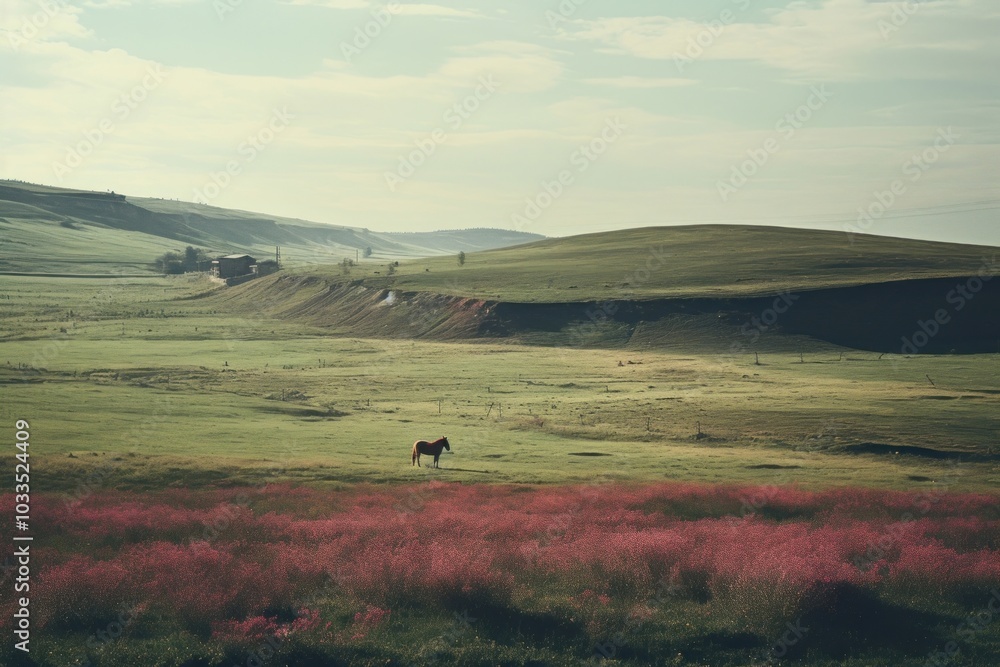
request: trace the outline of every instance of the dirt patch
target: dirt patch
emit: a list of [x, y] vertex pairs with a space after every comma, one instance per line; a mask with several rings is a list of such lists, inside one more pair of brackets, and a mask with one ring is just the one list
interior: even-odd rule
[[759, 464], [757, 465], [747, 466], [748, 469], [775, 470], [795, 469], [799, 469], [803, 466], [795, 465], [764, 464]]
[[[622, 299], [610, 301], [580, 300], [557, 302], [508, 302], [419, 291], [392, 290], [394, 298], [388, 301], [391, 278], [376, 278], [354, 281], [276, 273], [229, 290], [215, 291], [209, 299], [224, 308], [330, 328], [336, 332], [384, 338], [458, 340], [477, 338], [507, 338], [550, 345], [581, 345], [606, 348], [678, 346], [725, 350], [750, 317], [772, 307], [774, 296], [735, 296], [719, 298]], [[796, 336], [795, 349], [802, 350], [800, 336], [857, 349], [898, 353], [900, 336], [912, 334], [913, 323], [953, 285], [953, 278], [929, 278], [795, 292], [796, 306], [781, 318], [778, 337]], [[996, 332], [1000, 327], [1000, 289], [990, 288], [977, 297], [961, 320], [941, 331], [920, 353], [996, 352]], [[579, 341], [580, 324], [588, 311], [613, 313]]]
[[603, 457], [612, 456], [612, 454], [599, 452], [578, 452], [574, 453], [570, 453], [569, 456], [592, 457]]

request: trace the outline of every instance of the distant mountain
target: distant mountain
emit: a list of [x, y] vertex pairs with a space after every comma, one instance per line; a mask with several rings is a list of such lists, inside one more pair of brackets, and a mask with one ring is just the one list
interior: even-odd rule
[[170, 200], [131, 197], [111, 192], [103, 193], [50, 187], [13, 181], [0, 181], [0, 248], [0, 271], [99, 273], [124, 270], [135, 272], [151, 271], [151, 264], [157, 255], [191, 245], [215, 254], [241, 252], [270, 257], [280, 245], [283, 262], [289, 265], [332, 264], [347, 258], [362, 257], [370, 247], [372, 256], [380, 259], [434, 256], [500, 248], [542, 239], [541, 235], [491, 229], [396, 234], [375, 232], [363, 228], [331, 225], [302, 220]]

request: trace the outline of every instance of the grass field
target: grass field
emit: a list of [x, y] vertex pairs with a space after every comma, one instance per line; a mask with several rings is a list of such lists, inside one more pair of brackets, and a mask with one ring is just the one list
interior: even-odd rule
[[[554, 302], [611, 299], [646, 299], [664, 297], [718, 297], [768, 295], [787, 290], [831, 288], [895, 280], [975, 275], [985, 267], [997, 274], [996, 248], [821, 231], [737, 225], [702, 225], [635, 229], [539, 241], [516, 247], [470, 254], [462, 267], [453, 256], [403, 261], [392, 278], [386, 278], [386, 265], [363, 264], [355, 274], [372, 285], [391, 285], [403, 291], [421, 291], [520, 302]], [[330, 268], [312, 267], [314, 275], [336, 275]]]
[[[858, 455], [843, 448], [860, 443], [918, 446], [944, 452], [976, 454], [961, 488], [972, 491], [996, 484], [992, 435], [999, 431], [1000, 359], [998, 355], [891, 357], [859, 352], [772, 353], [755, 366], [752, 355], [680, 355], [652, 351], [528, 347], [499, 343], [444, 343], [328, 337], [319, 330], [286, 322], [250, 319], [205, 311], [203, 301], [176, 299], [206, 289], [198, 278], [136, 280], [111, 288], [83, 280], [47, 279], [25, 284], [12, 277], [0, 279], [6, 327], [0, 348], [6, 417], [31, 413], [45, 426], [50, 475], [88, 466], [86, 455], [136, 453], [147, 484], [156, 485], [149, 463], [163, 456], [189, 460], [201, 468], [230, 470], [274, 458], [289, 449], [303, 463], [300, 480], [413, 481], [426, 472], [408, 469], [408, 449], [413, 440], [447, 435], [457, 445], [440, 474], [454, 480], [547, 483], [580, 481], [609, 468], [632, 480], [785, 481], [820, 486], [853, 482], [903, 488], [930, 484], [946, 461], [917, 456]], [[66, 288], [80, 296], [72, 310], [56, 306]], [[126, 475], [132, 461], [115, 472]]]
[[[1000, 579], [997, 502], [1000, 418], [1000, 355], [885, 355], [774, 338], [761, 356], [730, 353], [727, 340], [700, 351], [669, 351], [655, 345], [559, 347], [481, 340], [454, 342], [354, 336], [341, 329], [282, 318], [206, 293], [219, 288], [202, 277], [87, 279], [0, 276], [2, 422], [30, 421], [33, 518], [38, 534], [36, 664], [148, 665], [317, 664], [575, 664], [612, 658], [611, 664], [761, 665], [790, 660], [809, 665], [926, 665], [935, 653], [958, 647], [944, 665], [988, 665], [1000, 654], [1000, 625], [983, 620]], [[447, 435], [452, 445], [438, 469], [410, 466], [411, 442]], [[956, 247], [954, 256], [916, 269], [908, 259], [907, 276], [975, 270], [979, 249]], [[399, 281], [447, 279], [447, 271], [476, 273], [477, 253], [464, 267], [402, 262]], [[521, 280], [533, 280], [525, 299], [546, 299], [544, 284], [514, 266], [493, 289], [515, 296]], [[778, 282], [850, 280], [833, 274], [789, 269]], [[567, 280], [561, 295], [621, 289]], [[620, 271], [622, 258], [603, 254], [602, 271]], [[676, 287], [689, 293], [722, 289], [705, 282]], [[785, 634], [802, 621], [808, 639]], [[663, 278], [648, 293], [673, 290]], [[887, 275], [877, 261], [868, 278]]]

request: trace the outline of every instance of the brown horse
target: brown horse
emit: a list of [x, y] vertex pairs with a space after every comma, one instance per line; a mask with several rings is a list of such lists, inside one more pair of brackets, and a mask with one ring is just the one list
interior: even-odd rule
[[450, 445], [446, 436], [432, 442], [421, 440], [416, 441], [413, 446], [412, 452], [411, 467], [414, 463], [420, 468], [420, 454], [433, 455], [434, 458], [433, 467], [439, 467], [438, 462], [440, 456], [443, 449], [450, 451]]

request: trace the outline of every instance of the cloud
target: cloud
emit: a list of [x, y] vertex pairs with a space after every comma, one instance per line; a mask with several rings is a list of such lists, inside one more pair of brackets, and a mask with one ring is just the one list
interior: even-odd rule
[[698, 82], [693, 79], [659, 77], [661, 78], [629, 76], [621, 76], [619, 77], [595, 78], [587, 78], [580, 81], [591, 85], [621, 88], [628, 88], [641, 89], [675, 87], [692, 85]]
[[79, 39], [90, 37], [90, 32], [78, 21], [82, 10], [72, 5], [66, 0], [59, 0], [49, 3], [36, 3], [25, 0], [4, 0], [3, 10], [0, 14], [0, 52], [29, 50], [32, 46], [49, 41], [55, 41], [74, 38]]
[[564, 67], [558, 51], [527, 42], [509, 41], [489, 41], [483, 43], [458, 47], [452, 50], [461, 55], [445, 62], [439, 71], [440, 75], [457, 80], [473, 81], [482, 76], [492, 76], [498, 81], [502, 91], [524, 93], [544, 91], [553, 87], [562, 78]]
[[1000, 27], [1000, 14], [990, 0], [930, 0], [916, 4], [879, 2], [860, 0], [824, 0], [816, 5], [792, 1], [784, 8], [771, 10], [768, 19], [758, 23], [743, 19], [738, 7], [708, 23], [666, 16], [620, 17], [571, 21], [562, 29], [561, 38], [598, 42], [606, 52], [648, 59], [675, 61], [682, 72], [698, 60], [748, 61], [773, 67], [794, 78], [821, 80], [891, 79], [902, 76], [912, 78], [958, 75], [952, 62], [943, 67], [933, 65], [933, 59], [968, 56], [984, 60], [999, 55], [995, 35]]
[[441, 5], [427, 4], [411, 4], [399, 3], [399, 7], [396, 13], [403, 15], [424, 16], [452, 17], [461, 18], [485, 18], [485, 15], [471, 10], [454, 8]]
[[[741, 16], [728, 1], [736, 19], [703, 43], [700, 59], [680, 73], [671, 60], [707, 30], [705, 24], [674, 16], [616, 17], [561, 22], [560, 41], [542, 37], [544, 27], [481, 18], [465, 6], [419, 3], [399, 5], [411, 36], [381, 41], [378, 56], [353, 66], [337, 56], [337, 50], [285, 44], [292, 67], [277, 66], [254, 72], [251, 56], [239, 74], [219, 70], [219, 60], [179, 45], [123, 48], [116, 31], [136, 28], [94, 22], [97, 38], [88, 31], [87, 15], [123, 6], [193, 0], [87, 0], [87, 5], [65, 2], [43, 20], [37, 0], [4, 0], [0, 21], [0, 98], [5, 124], [0, 150], [0, 175], [55, 184], [52, 164], [86, 142], [97, 143], [62, 185], [191, 199], [193, 190], [240, 155], [240, 143], [263, 130], [275, 108], [286, 108], [295, 118], [253, 162], [241, 162], [243, 170], [215, 204], [374, 227], [485, 223], [510, 225], [510, 215], [613, 117], [628, 127], [610, 151], [546, 214], [539, 231], [577, 231], [640, 222], [805, 216], [850, 214], [898, 176], [902, 162], [928, 145], [938, 127], [954, 125], [964, 139], [912, 189], [901, 207], [932, 206], [997, 196], [993, 166], [1000, 143], [995, 96], [1000, 11], [981, 0], [923, 1], [914, 14], [880, 33], [880, 21], [891, 21], [896, 3], [849, 0], [782, 1], [783, 7]], [[723, 206], [715, 184], [774, 132], [774, 121], [801, 102], [807, 87], [827, 81], [836, 99], [777, 152], [754, 180]], [[287, 0], [276, 6], [293, 36], [318, 14], [334, 24], [353, 20], [336, 10], [366, 13], [388, 5], [387, 0]], [[421, 171], [390, 197], [383, 175], [437, 127], [446, 127], [447, 137]], [[475, 93], [482, 77], [496, 81], [498, 90], [457, 128], [444, 122], [444, 114]], [[136, 92], [157, 58], [168, 64], [162, 86]], [[461, 22], [461, 30], [430, 31], [421, 16]], [[44, 24], [15, 49], [5, 37], [35, 23]], [[121, 96], [144, 99], [123, 116]], [[247, 40], [231, 48], [259, 49], [259, 44]], [[309, 13], [291, 5], [328, 7]]]
[[102, 9], [133, 6], [140, 5], [185, 4], [194, 4], [202, 0], [84, 0], [80, 5], [86, 8]]
[[365, 0], [284, 0], [284, 4], [299, 6], [317, 6], [343, 10], [364, 9], [375, 6], [375, 3]]
[[369, 0], [285, 0], [284, 4], [300, 6], [316, 6], [342, 10], [370, 9], [374, 10], [384, 9], [394, 15], [442, 17], [463, 18], [484, 18], [486, 16], [472, 10], [456, 8], [438, 4], [408, 3], [397, 2], [390, 0], [386, 2], [373, 2]]

